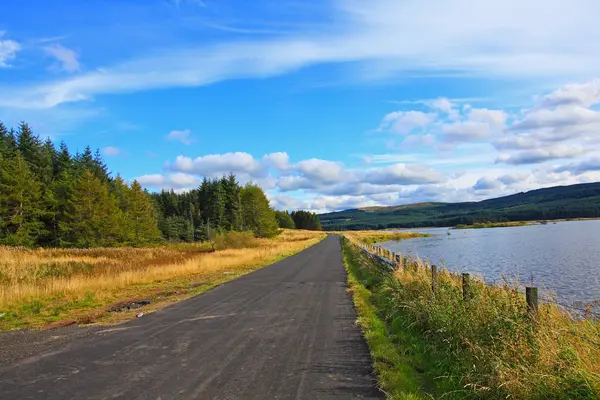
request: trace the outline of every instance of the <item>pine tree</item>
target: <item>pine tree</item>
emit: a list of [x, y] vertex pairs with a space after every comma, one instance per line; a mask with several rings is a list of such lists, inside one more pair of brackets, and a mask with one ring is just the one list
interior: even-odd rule
[[0, 243], [12, 245], [35, 246], [40, 235], [44, 234], [43, 223], [39, 220], [44, 211], [40, 208], [41, 191], [39, 182], [29, 168], [28, 164], [20, 154], [16, 154], [14, 158], [5, 158], [0, 155]]
[[118, 244], [120, 235], [119, 221], [121, 220], [121, 213], [114, 198], [110, 196], [106, 185], [92, 172], [85, 169], [74, 186], [72, 195], [68, 203], [64, 221], [60, 225], [60, 229], [67, 243], [72, 246], [86, 248], [112, 246]]
[[291, 213], [291, 217], [293, 220], [297, 229], [312, 230], [322, 230], [321, 222], [318, 216], [314, 213], [306, 211], [301, 210], [299, 211], [295, 211]]
[[[138, 182], [134, 180], [127, 193], [128, 202], [128, 206], [125, 212], [125, 216], [132, 228], [132, 240], [136, 245], [145, 244], [156, 241], [160, 238], [160, 232], [157, 226], [157, 222], [155, 218], [153, 205], [151, 199]], [[193, 241], [193, 226], [190, 222], [190, 232], [187, 234], [191, 241]]]
[[224, 193], [224, 221], [223, 225], [224, 229], [229, 231], [234, 230], [240, 230], [241, 221], [240, 188], [235, 176], [232, 172], [228, 177], [222, 177], [221, 183]]
[[70, 171], [74, 168], [73, 160], [70, 154], [67, 146], [65, 142], [61, 141], [55, 165], [55, 177], [58, 177], [62, 173], [66, 171]]
[[33, 132], [28, 124], [24, 122], [20, 122], [19, 129], [17, 135], [17, 139], [18, 149], [21, 155], [30, 165], [35, 167], [38, 163], [40, 158], [41, 144], [39, 139]]

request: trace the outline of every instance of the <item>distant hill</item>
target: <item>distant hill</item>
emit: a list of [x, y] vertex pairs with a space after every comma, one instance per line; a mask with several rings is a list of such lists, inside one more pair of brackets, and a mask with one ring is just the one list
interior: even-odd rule
[[475, 202], [449, 203], [418, 203], [406, 205], [385, 207], [368, 207], [318, 215], [325, 230], [347, 230], [424, 227], [431, 226], [453, 226], [461, 224], [469, 225], [480, 222], [494, 222], [561, 219], [568, 218], [591, 218], [600, 217], [600, 182], [595, 183], [560, 186], [523, 192], [507, 196]]

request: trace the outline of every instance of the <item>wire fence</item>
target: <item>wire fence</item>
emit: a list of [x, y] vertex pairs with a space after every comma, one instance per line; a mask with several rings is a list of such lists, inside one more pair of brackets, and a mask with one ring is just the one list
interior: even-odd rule
[[[366, 244], [353, 241], [354, 244], [370, 255], [376, 257], [387, 265], [390, 270], [409, 264], [418, 264], [417, 258], [395, 253], [378, 245]], [[573, 304], [569, 304], [550, 298], [542, 296], [538, 299], [543, 303], [558, 306], [570, 314], [575, 317], [582, 317], [586, 319], [600, 319], [600, 310], [595, 310], [595, 308], [600, 308], [600, 300], [587, 303], [579, 302]], [[527, 289], [527, 303], [537, 310], [538, 297], [537, 292], [537, 288], [533, 287], [535, 290], [533, 294]], [[465, 275], [469, 278], [469, 274], [463, 274], [463, 280]], [[532, 294], [535, 298], [529, 298]]]

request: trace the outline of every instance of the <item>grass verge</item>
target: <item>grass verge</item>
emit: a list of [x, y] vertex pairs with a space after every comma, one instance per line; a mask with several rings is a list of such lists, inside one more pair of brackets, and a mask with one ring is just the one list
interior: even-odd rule
[[[406, 371], [406, 365], [412, 366], [419, 374], [422, 394], [445, 399], [600, 399], [600, 325], [598, 321], [576, 319], [553, 305], [542, 304], [536, 316], [527, 313], [524, 297], [518, 288], [507, 284], [500, 286], [471, 281], [468, 291], [468, 300], [464, 300], [460, 277], [445, 270], [438, 272], [435, 295], [432, 290], [431, 270], [420, 261], [406, 269], [400, 268], [388, 272], [374, 259], [344, 239], [344, 251], [353, 280], [363, 284], [366, 291], [361, 294], [372, 307], [372, 314], [385, 323], [378, 328], [381, 337], [384, 333], [403, 358], [385, 362], [380, 373], [382, 387], [394, 398], [413, 394], [414, 384], [402, 371]], [[380, 347], [386, 349], [376, 339], [371, 350], [377, 360]], [[390, 369], [401, 371], [389, 383]], [[355, 288], [355, 293], [363, 291]]]
[[[289, 230], [272, 239], [256, 239], [243, 234], [235, 234], [221, 240], [217, 251], [211, 252], [211, 246], [203, 243], [144, 248], [96, 249], [46, 249], [30, 250], [22, 248], [0, 248], [0, 330], [65, 325], [75, 323], [111, 323], [132, 318], [140, 311], [146, 313], [208, 290], [216, 286], [296, 253], [316, 243], [325, 237], [325, 233]], [[107, 312], [112, 304], [142, 299], [150, 300], [151, 304], [142, 308], [120, 312]]]
[[361, 328], [370, 349], [375, 369], [379, 378], [380, 389], [391, 399], [413, 400], [430, 398], [423, 389], [425, 381], [420, 375], [425, 361], [424, 357], [423, 344], [418, 336], [409, 331], [403, 331], [396, 334], [391, 332], [383, 318], [379, 314], [374, 293], [370, 290], [378, 287], [381, 278], [378, 272], [369, 267], [368, 257], [361, 253], [346, 239], [342, 237], [342, 244], [344, 261], [348, 274], [349, 289], [352, 294], [358, 317], [357, 321]]

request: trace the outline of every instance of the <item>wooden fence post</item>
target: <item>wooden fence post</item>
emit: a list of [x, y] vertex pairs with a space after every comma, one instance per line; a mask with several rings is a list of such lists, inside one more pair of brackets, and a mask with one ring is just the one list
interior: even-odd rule
[[437, 278], [438, 273], [436, 264], [431, 266], [432, 282], [432, 292], [435, 294], [437, 291]]
[[538, 288], [536, 287], [526, 287], [526, 297], [527, 309], [530, 314], [534, 316], [536, 316], [538, 311]]
[[469, 290], [470, 274], [466, 273], [462, 273], [462, 281], [463, 299], [466, 301], [470, 300], [469, 299]]
[[403, 261], [404, 267], [404, 271], [408, 271], [409, 260], [408, 256], [405, 256]]

